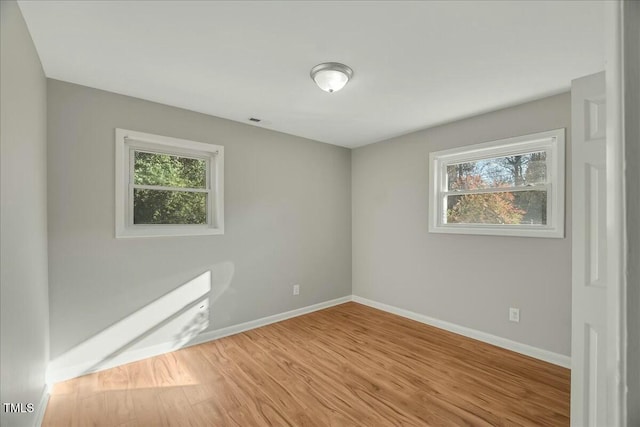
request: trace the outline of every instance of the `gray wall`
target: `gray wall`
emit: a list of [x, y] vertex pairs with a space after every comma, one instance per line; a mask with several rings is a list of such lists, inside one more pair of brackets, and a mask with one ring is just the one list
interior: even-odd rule
[[[351, 294], [351, 219], [350, 150], [147, 101], [53, 80], [48, 80], [48, 152], [51, 354], [54, 359], [106, 328], [205, 271], [211, 270], [214, 277], [227, 276], [231, 280], [221, 289], [214, 288], [210, 297], [209, 330], [224, 327]], [[225, 235], [212, 236], [114, 239], [114, 131], [117, 127], [225, 146]], [[301, 295], [292, 297], [292, 285], [301, 284]]]
[[628, 322], [627, 326], [628, 340], [627, 344], [628, 394], [627, 398], [628, 406], [628, 426], [640, 426], [640, 225], [638, 221], [640, 214], [640, 124], [638, 118], [640, 114], [640, 2], [634, 1], [624, 1], [624, 28], [625, 62], [624, 66], [625, 80], [625, 162], [631, 166], [626, 168], [626, 222], [628, 230], [628, 245], [627, 310]]
[[[566, 223], [564, 239], [528, 238], [428, 233], [428, 152], [559, 128], [570, 128], [570, 95], [565, 93], [506, 109], [447, 124], [356, 149], [352, 152], [353, 291], [356, 295], [565, 355], [570, 355], [571, 311], [571, 172], [568, 164], [566, 171]], [[508, 322], [508, 307], [519, 307], [521, 311], [520, 323]], [[567, 159], [570, 159], [570, 135], [567, 131]]]
[[[34, 46], [17, 4], [12, 1], [1, 1], [0, 6], [0, 87], [1, 97], [0, 114], [1, 202], [0, 223], [1, 245], [0, 252], [1, 304], [0, 337], [1, 365], [1, 402], [32, 403], [37, 407], [43, 391], [49, 352], [48, 282], [47, 277], [47, 220], [46, 145], [46, 80]], [[0, 423], [4, 426], [33, 424], [35, 414], [8, 415], [0, 407]]]

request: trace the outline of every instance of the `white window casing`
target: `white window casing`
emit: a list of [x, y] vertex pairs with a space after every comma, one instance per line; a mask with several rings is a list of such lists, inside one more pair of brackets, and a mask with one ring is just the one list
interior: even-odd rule
[[[564, 198], [565, 182], [565, 129], [554, 130], [435, 152], [429, 153], [429, 208], [428, 212], [429, 232], [434, 233], [472, 234], [487, 235], [533, 237], [564, 238], [564, 214], [565, 202]], [[546, 190], [546, 224], [509, 224], [447, 223], [447, 197], [469, 194], [495, 193], [538, 190]], [[470, 190], [449, 190], [447, 180], [447, 166], [496, 158], [521, 155], [536, 152], [546, 152], [546, 182], [526, 187], [499, 187]]]
[[[224, 234], [224, 146], [198, 142], [117, 128], [115, 134], [115, 238], [210, 235]], [[207, 194], [207, 224], [133, 224], [133, 196], [135, 188], [146, 189], [194, 192], [202, 192]], [[135, 151], [172, 155], [200, 159], [206, 161], [206, 188], [179, 188], [134, 184], [134, 155]]]

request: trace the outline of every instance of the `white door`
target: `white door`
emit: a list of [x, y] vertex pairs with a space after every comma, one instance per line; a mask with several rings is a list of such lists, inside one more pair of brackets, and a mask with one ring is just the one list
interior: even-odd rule
[[573, 197], [572, 210], [573, 214], [572, 267], [572, 361], [571, 384], [571, 425], [580, 427], [605, 426], [607, 421], [606, 330], [607, 267], [606, 228], [606, 167], [605, 146], [606, 126], [605, 83], [604, 72], [574, 80], [572, 84], [572, 181]]

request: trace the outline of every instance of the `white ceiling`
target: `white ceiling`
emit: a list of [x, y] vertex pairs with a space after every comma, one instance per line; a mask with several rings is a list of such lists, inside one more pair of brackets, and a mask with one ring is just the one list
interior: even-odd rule
[[[264, 120], [258, 126], [346, 147], [364, 145], [423, 128], [568, 90], [571, 79], [604, 70], [603, 4], [597, 1], [426, 1], [422, 2], [380, 1], [227, 1], [23, 1], [19, 3], [48, 77], [154, 101], [246, 123], [251, 116]], [[313, 65], [328, 61], [344, 62], [354, 70], [354, 78], [341, 92], [330, 94], [321, 91], [308, 76]]]

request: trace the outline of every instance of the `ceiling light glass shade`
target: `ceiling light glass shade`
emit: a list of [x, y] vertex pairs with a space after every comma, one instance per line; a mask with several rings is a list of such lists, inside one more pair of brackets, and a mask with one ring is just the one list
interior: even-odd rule
[[336, 92], [342, 89], [353, 75], [353, 72], [351, 68], [343, 64], [337, 63], [323, 63], [312, 68], [311, 73], [311, 77], [320, 88], [325, 91], [331, 93]]

